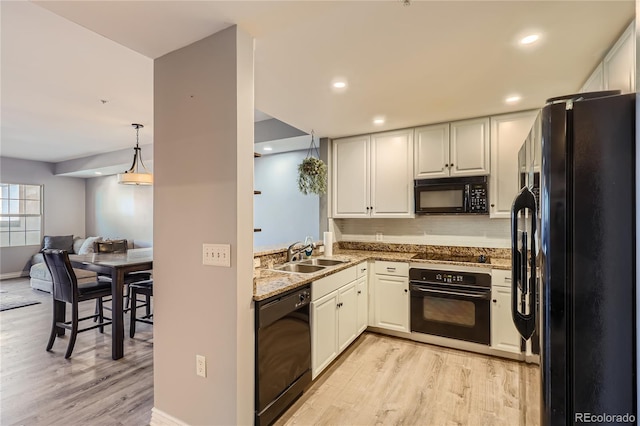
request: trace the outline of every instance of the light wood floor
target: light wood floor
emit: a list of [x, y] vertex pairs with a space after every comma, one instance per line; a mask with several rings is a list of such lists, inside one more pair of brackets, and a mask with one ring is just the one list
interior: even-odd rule
[[[366, 332], [319, 377], [303, 395], [278, 421], [278, 425], [490, 425], [536, 425], [539, 407], [538, 368], [521, 363], [403, 340]], [[125, 357], [117, 362], [111, 359], [111, 334], [108, 328], [103, 336], [96, 330], [79, 334], [72, 357], [66, 361], [64, 357], [68, 337], [57, 339], [52, 352], [45, 351], [50, 328], [51, 306], [50, 295], [30, 289], [26, 279], [0, 281], [0, 290], [38, 298], [41, 304], [0, 312], [0, 425], [58, 425], [73, 426], [116, 425], [137, 426], [148, 425], [153, 404], [153, 375], [152, 326], [141, 323], [134, 339], [125, 338]], [[86, 313], [90, 313], [95, 305], [90, 302], [83, 304]]]
[[276, 425], [499, 425], [539, 425], [539, 368], [527, 364], [409, 341], [366, 332], [317, 379], [296, 403], [277, 421]]
[[[104, 334], [91, 330], [78, 335], [73, 353], [69, 360], [63, 359], [69, 335], [56, 339], [52, 352], [45, 352], [51, 325], [51, 295], [31, 289], [27, 279], [0, 280], [0, 290], [20, 294], [43, 301], [39, 304], [0, 312], [0, 425], [63, 425], [68, 426], [119, 425], [136, 426], [149, 424], [151, 410], [153, 406], [153, 370], [152, 325], [138, 324], [134, 340], [128, 337], [128, 319], [126, 323], [125, 358], [115, 361], [111, 359], [111, 329], [107, 327]], [[93, 313], [94, 302], [83, 302], [81, 315]]]

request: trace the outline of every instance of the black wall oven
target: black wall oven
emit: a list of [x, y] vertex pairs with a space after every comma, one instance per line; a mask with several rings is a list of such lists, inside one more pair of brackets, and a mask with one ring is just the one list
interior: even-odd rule
[[418, 268], [411, 268], [409, 272], [411, 296], [411, 331], [451, 338], [483, 344], [490, 345], [491, 276], [485, 273], [459, 272]]

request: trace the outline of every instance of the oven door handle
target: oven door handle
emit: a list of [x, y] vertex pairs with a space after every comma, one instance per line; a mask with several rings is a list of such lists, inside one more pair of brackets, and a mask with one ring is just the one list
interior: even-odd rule
[[487, 300], [490, 299], [490, 292], [485, 292], [481, 294], [477, 293], [470, 293], [444, 290], [440, 290], [420, 288], [412, 288], [412, 291], [417, 291], [422, 293], [460, 296], [470, 298]]

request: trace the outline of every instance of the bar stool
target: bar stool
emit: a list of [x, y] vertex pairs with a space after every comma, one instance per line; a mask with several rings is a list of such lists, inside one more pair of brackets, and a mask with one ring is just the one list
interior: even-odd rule
[[[149, 324], [153, 324], [153, 314], [151, 310], [151, 298], [153, 295], [153, 280], [146, 280], [133, 283], [129, 285], [131, 305], [130, 314], [130, 337], [133, 338], [135, 334], [136, 326], [136, 322], [141, 322]], [[145, 306], [145, 315], [140, 317], [137, 316], [137, 309]], [[137, 297], [139, 295], [144, 295], [145, 299], [142, 304], [138, 304], [139, 301]]]

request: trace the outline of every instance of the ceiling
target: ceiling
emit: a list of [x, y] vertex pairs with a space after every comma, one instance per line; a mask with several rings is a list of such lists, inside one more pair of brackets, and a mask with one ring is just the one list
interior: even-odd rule
[[[541, 107], [546, 98], [576, 91], [634, 16], [634, 1], [411, 1], [410, 7], [397, 0], [371, 1], [4, 1], [0, 2], [1, 22], [1, 156], [56, 162], [132, 147], [136, 139], [130, 123], [141, 123], [140, 144], [153, 143], [153, 59], [235, 24], [255, 38], [255, 105], [259, 119], [274, 117], [300, 129], [324, 137], [336, 137]], [[525, 48], [517, 40], [532, 32], [540, 33], [540, 41]], [[330, 86], [336, 78], [345, 78], [349, 86], [339, 91]], [[504, 98], [517, 92], [523, 99], [515, 105], [505, 105]], [[387, 119], [381, 126], [371, 123], [377, 115]]]

